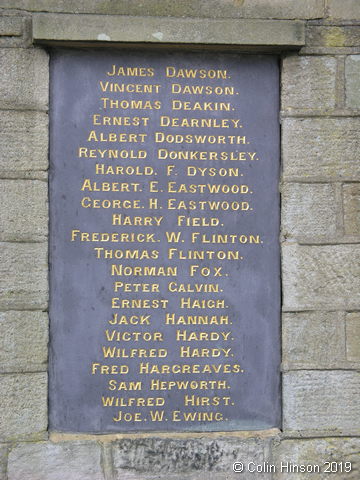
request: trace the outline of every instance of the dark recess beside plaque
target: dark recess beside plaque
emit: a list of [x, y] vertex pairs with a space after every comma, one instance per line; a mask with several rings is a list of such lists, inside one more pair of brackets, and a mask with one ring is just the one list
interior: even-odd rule
[[57, 431], [98, 433], [132, 431], [220, 431], [266, 429], [280, 425], [280, 273], [279, 258], [279, 77], [277, 57], [252, 55], [90, 50], [55, 50], [52, 55], [51, 66], [50, 275], [50, 428]]

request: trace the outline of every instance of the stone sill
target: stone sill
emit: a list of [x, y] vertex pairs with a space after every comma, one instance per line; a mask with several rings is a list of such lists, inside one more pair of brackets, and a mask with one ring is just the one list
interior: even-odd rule
[[62, 44], [85, 43], [97, 46], [113, 46], [117, 43], [148, 43], [152, 45], [160, 44], [225, 45], [253, 48], [277, 51], [297, 49], [305, 45], [305, 22], [296, 20], [223, 19], [156, 17], [139, 17], [116, 15], [87, 15], [51, 14], [42, 13], [33, 15], [33, 42], [41, 44]]

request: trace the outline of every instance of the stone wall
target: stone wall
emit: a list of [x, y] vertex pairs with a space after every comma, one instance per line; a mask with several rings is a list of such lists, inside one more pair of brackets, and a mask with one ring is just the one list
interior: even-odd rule
[[[0, 480], [81, 480], [230, 479], [234, 478], [276, 480], [284, 479], [329, 478], [325, 473], [319, 475], [273, 472], [237, 474], [232, 472], [232, 462], [320, 464], [328, 460], [353, 462], [353, 472], [332, 474], [333, 479], [358, 479], [360, 475], [360, 181], [360, 2], [355, 0], [221, 0], [194, 1], [150, 0], [144, 2], [129, 0], [60, 0], [2, 0], [0, 7], [0, 183], [1, 187], [0, 340]], [[47, 12], [49, 16], [65, 13], [77, 18], [83, 13], [91, 24], [92, 15], [113, 15], [150, 16], [166, 23], [174, 19], [219, 19], [235, 28], [237, 19], [272, 19], [280, 25], [282, 21], [298, 19], [306, 22], [306, 45], [296, 52], [282, 54], [281, 116], [282, 128], [282, 237], [283, 307], [283, 431], [218, 433], [214, 434], [169, 434], [78, 436], [56, 434], [47, 430], [48, 263], [47, 259], [48, 213], [47, 196], [49, 55], [46, 47], [33, 45], [31, 32], [34, 12]]]

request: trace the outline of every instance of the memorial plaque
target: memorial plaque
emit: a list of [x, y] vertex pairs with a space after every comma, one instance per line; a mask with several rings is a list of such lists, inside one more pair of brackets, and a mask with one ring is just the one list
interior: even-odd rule
[[280, 426], [280, 340], [279, 173], [279, 77], [277, 57], [253, 55], [93, 50], [55, 50], [51, 59], [50, 231], [51, 288], [50, 429], [58, 431], [99, 433], [142, 431], [220, 431], [262, 429]]

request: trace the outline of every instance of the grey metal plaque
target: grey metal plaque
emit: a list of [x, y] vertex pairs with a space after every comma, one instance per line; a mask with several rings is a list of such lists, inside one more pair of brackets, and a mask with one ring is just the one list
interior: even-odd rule
[[279, 198], [278, 189], [279, 167], [279, 71], [276, 57], [229, 54], [78, 50], [56, 50], [52, 55], [51, 65], [50, 274], [50, 311], [51, 333], [50, 375], [50, 428], [57, 431], [99, 433], [141, 431], [221, 431], [263, 429], [280, 426], [280, 341]]

